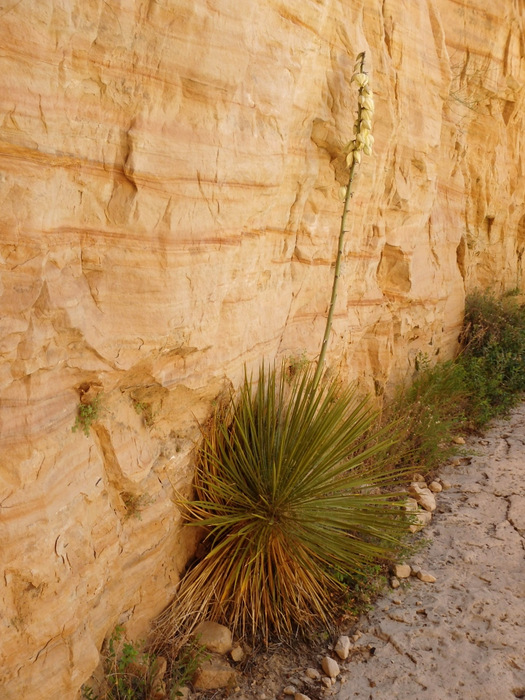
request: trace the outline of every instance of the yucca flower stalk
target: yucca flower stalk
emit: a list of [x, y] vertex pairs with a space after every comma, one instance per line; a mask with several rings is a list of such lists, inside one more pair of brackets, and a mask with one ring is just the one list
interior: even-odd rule
[[349, 177], [347, 186], [341, 188], [340, 194], [344, 202], [343, 213], [342, 213], [334, 275], [327, 319], [315, 376], [315, 384], [320, 381], [323, 371], [328, 342], [331, 331], [337, 295], [338, 282], [340, 277], [347, 217], [350, 201], [353, 195], [352, 187], [357, 169], [361, 162], [362, 154], [371, 156], [373, 147], [374, 138], [371, 132], [374, 109], [373, 95], [369, 82], [369, 78], [364, 70], [365, 52], [358, 54], [351, 82], [358, 85], [358, 101], [357, 116], [354, 126], [354, 138], [345, 146], [346, 158], [346, 163], [349, 169]]

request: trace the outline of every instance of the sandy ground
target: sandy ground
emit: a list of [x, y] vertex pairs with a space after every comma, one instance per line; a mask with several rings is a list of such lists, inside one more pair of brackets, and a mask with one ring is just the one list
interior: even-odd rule
[[440, 476], [452, 483], [452, 488], [437, 495], [438, 505], [432, 523], [424, 532], [432, 542], [409, 562], [436, 576], [436, 583], [424, 583], [412, 577], [399, 588], [382, 596], [373, 610], [359, 625], [363, 633], [356, 646], [370, 651], [343, 662], [341, 679], [331, 690], [331, 697], [343, 700], [366, 698], [371, 700], [424, 698], [430, 700], [503, 700], [525, 697], [525, 405], [520, 405], [507, 420], [496, 422], [483, 438], [469, 438], [466, 445], [472, 457], [458, 466], [442, 469]]

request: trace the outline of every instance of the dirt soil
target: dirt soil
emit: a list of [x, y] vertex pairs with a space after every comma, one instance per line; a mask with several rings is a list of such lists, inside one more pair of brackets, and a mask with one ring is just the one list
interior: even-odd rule
[[[311, 699], [332, 698], [339, 700], [367, 699], [487, 700], [525, 698], [525, 403], [514, 410], [508, 420], [495, 422], [483, 438], [467, 438], [466, 452], [472, 456], [460, 460], [460, 465], [444, 467], [439, 476], [452, 483], [452, 488], [437, 495], [437, 511], [423, 535], [431, 541], [407, 563], [431, 573], [437, 580], [433, 583], [425, 583], [414, 577], [402, 580], [400, 588], [387, 590], [377, 601], [372, 611], [340, 634], [361, 635], [353, 644], [348, 659], [342, 662], [333, 651], [330, 639], [305, 647], [301, 645], [280, 646], [250, 659], [237, 689], [229, 691], [229, 698], [270, 700], [294, 697], [293, 688]], [[308, 668], [321, 670], [320, 661], [327, 654], [338, 660], [341, 672], [330, 689], [325, 687], [321, 679], [311, 679], [305, 674]]]

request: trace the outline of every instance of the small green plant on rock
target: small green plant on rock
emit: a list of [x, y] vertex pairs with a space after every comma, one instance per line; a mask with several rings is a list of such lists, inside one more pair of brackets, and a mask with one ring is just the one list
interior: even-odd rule
[[154, 416], [151, 404], [140, 401], [134, 400], [133, 399], [133, 403], [136, 413], [143, 417], [144, 423], [147, 427], [152, 427], [154, 420]]
[[304, 350], [300, 355], [296, 356], [290, 356], [286, 361], [286, 371], [290, 382], [295, 377], [297, 373], [302, 371], [309, 365], [309, 361]]
[[135, 494], [128, 492], [124, 492], [120, 494], [126, 510], [126, 518], [134, 517], [141, 521], [141, 511], [153, 501], [150, 496], [146, 494]]
[[77, 415], [74, 424], [72, 428], [72, 432], [82, 431], [86, 437], [89, 437], [91, 427], [93, 423], [99, 419], [101, 407], [101, 399], [100, 394], [93, 398], [90, 402], [84, 403], [80, 403], [77, 409]]

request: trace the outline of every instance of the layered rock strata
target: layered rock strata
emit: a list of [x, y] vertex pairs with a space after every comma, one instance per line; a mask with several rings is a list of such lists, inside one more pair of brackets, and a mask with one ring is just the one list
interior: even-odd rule
[[[525, 24], [519, 0], [456, 2], [452, 0], [422, 0], [408, 7], [400, 0], [263, 0], [240, 5], [232, 0], [81, 0], [34, 3], [7, 1], [0, 12], [0, 328], [0, 530], [2, 573], [0, 580], [0, 684], [3, 698], [73, 697], [97, 664], [101, 643], [117, 622], [126, 623], [130, 636], [141, 636], [172, 596], [194, 541], [181, 531], [176, 493], [189, 494], [193, 446], [215, 400], [263, 359], [316, 355], [324, 327], [341, 206], [336, 193], [344, 180], [342, 144], [351, 138], [356, 96], [350, 81], [355, 55], [365, 49], [376, 100], [375, 154], [362, 163], [353, 201], [328, 362], [345, 377], [380, 395], [411, 373], [417, 354], [443, 358], [454, 352], [466, 291], [490, 284], [500, 291], [523, 283], [522, 255], [525, 248], [524, 60]], [[87, 406], [100, 394], [98, 413], [85, 432], [71, 430], [80, 404]]]

